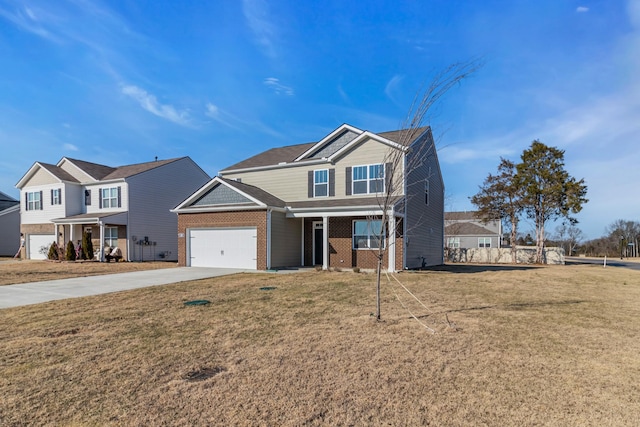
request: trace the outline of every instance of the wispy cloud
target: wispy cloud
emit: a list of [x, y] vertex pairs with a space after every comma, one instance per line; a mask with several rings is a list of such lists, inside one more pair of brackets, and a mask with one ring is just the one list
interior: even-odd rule
[[269, 77], [264, 79], [264, 84], [271, 89], [278, 95], [294, 96], [294, 89], [281, 83], [279, 79], [273, 77]]
[[186, 126], [190, 126], [190, 120], [188, 112], [186, 110], [180, 111], [173, 106], [168, 104], [161, 104], [154, 95], [147, 92], [143, 89], [133, 85], [126, 85], [121, 88], [122, 93], [137, 101], [142, 108], [155, 115], [180, 125]]
[[0, 8], [0, 15], [15, 25], [22, 30], [28, 32], [57, 43], [61, 42], [61, 39], [46, 27], [46, 21], [51, 21], [52, 16], [43, 10], [32, 8], [24, 7], [13, 10], [13, 11]]
[[399, 75], [394, 75], [388, 82], [385, 87], [384, 93], [393, 103], [397, 105], [401, 105], [397, 98], [397, 94], [400, 89], [400, 86], [405, 76]]
[[210, 102], [205, 105], [205, 116], [206, 116], [227, 127], [244, 132], [250, 129], [254, 131], [258, 131], [277, 138], [282, 138], [283, 134], [269, 126], [268, 126], [261, 122], [256, 120], [245, 120], [224, 110], [218, 106]]
[[277, 27], [271, 21], [270, 13], [268, 3], [263, 0], [243, 0], [243, 12], [248, 25], [254, 34], [256, 43], [261, 47], [265, 55], [270, 58], [276, 58], [277, 56], [275, 41], [277, 37]]
[[576, 9], [576, 12], [581, 13], [585, 13], [589, 11], [589, 7], [582, 6], [578, 6]]
[[77, 151], [79, 150], [78, 147], [73, 144], [69, 143], [65, 143], [63, 146], [63, 149], [67, 151]]

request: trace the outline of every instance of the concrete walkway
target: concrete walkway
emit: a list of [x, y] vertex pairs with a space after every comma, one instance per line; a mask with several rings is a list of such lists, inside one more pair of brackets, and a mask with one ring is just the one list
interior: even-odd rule
[[48, 281], [12, 285], [0, 286], [0, 309], [40, 303], [56, 300], [102, 294], [153, 286], [214, 277], [242, 272], [245, 270], [233, 269], [209, 268], [184, 267], [167, 269], [151, 270], [85, 277], [81, 277]]

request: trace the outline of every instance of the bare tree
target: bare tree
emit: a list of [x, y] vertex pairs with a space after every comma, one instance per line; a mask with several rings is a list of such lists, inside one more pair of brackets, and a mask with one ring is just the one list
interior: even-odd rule
[[556, 239], [561, 242], [568, 256], [571, 256], [580, 242], [584, 239], [584, 234], [580, 228], [570, 223], [564, 222], [556, 228]]
[[[433, 78], [424, 91], [420, 91], [415, 96], [407, 115], [400, 126], [401, 132], [396, 140], [398, 147], [389, 148], [383, 162], [383, 166], [379, 171], [379, 178], [385, 180], [385, 190], [377, 194], [377, 201], [381, 214], [379, 218], [369, 218], [370, 224], [379, 219], [379, 226], [374, 230], [377, 242], [374, 251], [377, 259], [376, 276], [376, 319], [381, 320], [380, 297], [381, 275], [385, 256], [389, 250], [395, 250], [395, 238], [400, 222], [396, 223], [394, 218], [390, 218], [397, 204], [408, 202], [405, 186], [405, 178], [408, 174], [421, 168], [430, 157], [435, 155], [435, 145], [430, 129], [426, 126], [431, 108], [451, 89], [482, 67], [483, 63], [479, 58], [471, 61], [452, 64], [440, 72]], [[389, 236], [386, 243], [385, 236]]]

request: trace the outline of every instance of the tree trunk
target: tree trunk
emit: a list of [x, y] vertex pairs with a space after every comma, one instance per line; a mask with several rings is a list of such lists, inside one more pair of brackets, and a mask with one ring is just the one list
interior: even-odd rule
[[512, 224], [511, 229], [510, 241], [511, 249], [512, 263], [516, 264], [517, 262], [517, 249], [516, 245], [517, 233], [517, 226], [518, 220], [516, 216], [510, 218], [511, 224]]
[[378, 256], [377, 272], [377, 276], [376, 299], [376, 319], [379, 321], [381, 318], [381, 313], [380, 292], [381, 276], [382, 262], [382, 256]]

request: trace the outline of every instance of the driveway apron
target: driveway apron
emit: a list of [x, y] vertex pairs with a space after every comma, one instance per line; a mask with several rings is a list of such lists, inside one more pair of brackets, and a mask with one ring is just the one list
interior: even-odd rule
[[179, 268], [152, 270], [65, 279], [12, 285], [0, 286], [0, 309], [40, 303], [56, 300], [88, 296], [128, 290], [152, 286], [168, 284], [233, 274], [245, 271], [237, 269], [183, 267]]

